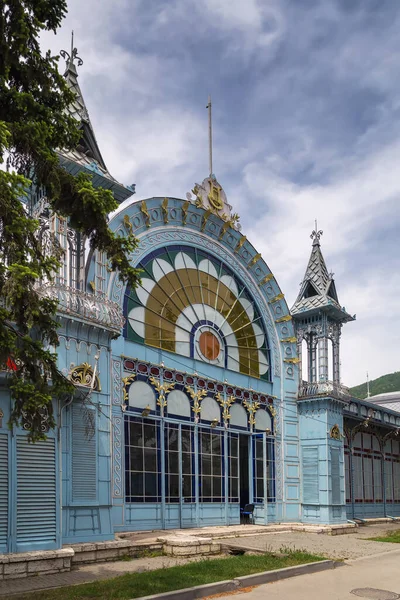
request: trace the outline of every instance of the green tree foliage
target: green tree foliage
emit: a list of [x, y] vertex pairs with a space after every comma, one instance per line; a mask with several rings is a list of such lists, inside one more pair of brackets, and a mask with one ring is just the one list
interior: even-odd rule
[[[38, 294], [38, 283], [43, 279], [49, 280], [59, 264], [60, 256], [55, 250], [52, 256], [44, 255], [36, 235], [39, 223], [28, 215], [22, 200], [32, 185], [44, 191], [53, 212], [68, 219], [70, 225], [87, 237], [92, 247], [105, 252], [112, 269], [118, 269], [122, 280], [135, 287], [138, 280], [138, 271], [130, 266], [129, 255], [138, 244], [133, 235], [119, 238], [108, 228], [108, 214], [118, 207], [111, 191], [94, 187], [90, 178], [82, 173], [75, 178], [60, 166], [56, 150], [75, 148], [80, 138], [75, 121], [66, 110], [73, 100], [73, 95], [57, 68], [58, 58], [40, 52], [39, 37], [42, 30], [57, 30], [67, 11], [66, 0], [0, 0], [0, 161], [3, 165], [0, 176], [0, 366], [7, 364], [13, 368], [9, 383], [14, 402], [10, 425], [20, 424], [23, 417], [30, 425], [30, 438], [34, 441], [42, 437], [40, 426], [42, 411], [47, 410], [51, 414], [52, 398], [71, 390], [71, 385], [57, 369], [55, 349], [58, 343], [55, 302]], [[3, 170], [7, 159], [8, 170]]]
[[[369, 385], [370, 391], [371, 396], [387, 392], [392, 392], [400, 390], [400, 372], [395, 372], [393, 373], [384, 375], [374, 380], [371, 380]], [[356, 398], [365, 399], [367, 398], [367, 382], [361, 384], [350, 389], [351, 392]]]

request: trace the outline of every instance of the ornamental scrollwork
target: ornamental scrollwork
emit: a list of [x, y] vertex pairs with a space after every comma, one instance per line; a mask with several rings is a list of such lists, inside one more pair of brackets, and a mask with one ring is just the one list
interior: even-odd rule
[[195, 415], [195, 422], [198, 422], [199, 416], [201, 412], [201, 406], [200, 402], [207, 394], [207, 390], [199, 390], [195, 391], [191, 386], [185, 386], [188, 393], [193, 401], [192, 410]]
[[121, 406], [122, 410], [125, 411], [126, 404], [128, 403], [129, 395], [129, 390], [130, 386], [135, 378], [136, 378], [136, 374], [132, 374], [130, 375], [122, 378], [123, 388], [123, 402]]
[[340, 441], [342, 437], [339, 427], [336, 423], [331, 429], [330, 432], [330, 437], [335, 440]]
[[235, 401], [235, 397], [233, 396], [229, 396], [225, 398], [224, 398], [220, 392], [218, 392], [215, 397], [218, 402], [221, 406], [223, 410], [222, 412], [222, 416], [224, 423], [224, 424], [226, 428], [231, 417], [230, 412], [230, 408]]
[[[39, 428], [41, 433], [48, 433], [50, 429], [50, 425], [49, 423], [50, 419], [50, 415], [47, 407], [40, 407], [37, 412], [39, 416], [40, 422]], [[27, 431], [31, 431], [33, 427], [33, 422], [37, 417], [22, 410], [22, 428]]]
[[174, 388], [176, 382], [166, 383], [168, 382], [162, 383], [153, 376], [150, 376], [149, 379], [150, 383], [154, 386], [158, 394], [157, 405], [160, 406], [162, 415], [167, 403], [166, 395]]
[[78, 366], [72, 369], [69, 374], [69, 378], [74, 384], [86, 387], [89, 387], [96, 391], [100, 392], [101, 390], [100, 380], [98, 376], [93, 369], [89, 364], [85, 362]]
[[250, 426], [254, 426], [256, 421], [255, 420], [255, 412], [259, 409], [260, 405], [260, 403], [256, 401], [248, 402], [250, 401], [244, 400], [243, 403], [249, 414], [249, 424]]

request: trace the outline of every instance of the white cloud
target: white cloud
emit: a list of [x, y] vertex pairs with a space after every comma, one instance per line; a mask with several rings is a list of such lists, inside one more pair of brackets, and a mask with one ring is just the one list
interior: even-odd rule
[[43, 42], [56, 52], [70, 45], [70, 29], [74, 29], [79, 53], [84, 60], [79, 79], [104, 157], [113, 175], [125, 183], [137, 182], [138, 199], [154, 195], [183, 197], [193, 184], [207, 174], [207, 117], [204, 104], [209, 91], [213, 91], [214, 110], [215, 166], [230, 201], [242, 216], [244, 231], [271, 267], [290, 304], [295, 300], [311, 249], [309, 236], [316, 218], [324, 233], [321, 244], [328, 267], [333, 269], [340, 300], [351, 313], [357, 313], [357, 321], [344, 326], [342, 340], [342, 369], [344, 382], [352, 385], [364, 381], [366, 369], [372, 378], [400, 368], [398, 299], [400, 292], [399, 228], [400, 163], [400, 84], [398, 23], [400, 12], [369, 14], [366, 5], [345, 13], [335, 0], [318, 3], [294, 3], [283, 0], [171, 0], [157, 4], [139, 0], [70, 0], [69, 15], [59, 36], [43, 35]]

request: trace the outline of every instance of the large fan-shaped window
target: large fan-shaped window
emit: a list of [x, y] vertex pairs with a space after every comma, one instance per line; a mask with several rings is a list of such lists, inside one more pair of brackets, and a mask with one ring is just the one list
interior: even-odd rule
[[247, 375], [268, 379], [269, 357], [266, 335], [260, 315], [250, 295], [244, 286], [222, 262], [202, 251], [186, 246], [172, 246], [150, 254], [138, 265], [143, 269], [142, 284], [135, 290], [127, 290], [125, 309], [127, 320], [125, 335], [128, 339], [243, 373]]

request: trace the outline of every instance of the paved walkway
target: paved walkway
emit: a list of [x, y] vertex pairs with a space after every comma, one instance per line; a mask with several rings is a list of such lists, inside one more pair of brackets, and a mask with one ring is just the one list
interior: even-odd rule
[[[291, 547], [338, 558], [350, 558], [383, 553], [385, 557], [395, 549], [398, 553], [396, 560], [400, 560], [400, 550], [398, 544], [383, 543], [369, 541], [364, 538], [381, 535], [390, 530], [399, 529], [399, 524], [386, 523], [358, 529], [356, 533], [336, 536], [282, 531], [281, 533], [257, 534], [258, 527], [246, 526], [241, 532], [244, 537], [221, 538], [222, 543], [266, 551], [271, 550], [278, 551], [283, 547]], [[162, 557], [132, 559], [131, 561], [120, 561], [83, 565], [70, 572], [57, 574], [1, 581], [0, 586], [0, 597], [10, 598], [15, 594], [22, 594], [28, 592], [90, 582], [96, 580], [107, 579], [128, 573], [154, 570], [160, 568], [185, 564], [194, 560], [201, 560], [205, 557], [183, 559], [161, 556]], [[158, 532], [141, 532], [131, 536], [138, 541], [153, 541], [161, 534], [165, 536], [167, 531]], [[226, 536], [226, 528], [205, 528], [196, 532], [204, 535], [211, 532]], [[173, 531], [183, 535], [194, 534], [194, 530]]]
[[322, 534], [295, 532], [272, 533], [221, 540], [223, 543], [251, 550], [266, 551], [281, 551], [286, 548], [304, 550], [310, 553], [324, 556], [328, 558], [353, 559], [374, 554], [384, 553], [400, 547], [398, 544], [371, 541], [365, 538], [384, 536], [386, 532], [400, 529], [400, 523], [372, 525], [359, 528], [355, 533], [333, 536]]
[[[336, 569], [308, 575], [304, 575], [256, 587], [247, 593], [236, 593], [218, 596], [218, 600], [233, 600], [237, 595], [238, 600], [272, 600], [276, 599], [283, 600], [354, 600], [358, 597], [380, 600], [400, 597], [400, 575], [399, 571], [400, 557], [400, 549], [376, 556], [371, 556], [350, 561], [343, 566]], [[362, 595], [355, 595], [350, 592], [356, 589], [362, 589]], [[392, 596], [383, 594], [383, 591], [392, 592]], [[373, 592], [365, 588], [372, 588], [381, 592]]]

